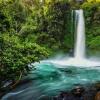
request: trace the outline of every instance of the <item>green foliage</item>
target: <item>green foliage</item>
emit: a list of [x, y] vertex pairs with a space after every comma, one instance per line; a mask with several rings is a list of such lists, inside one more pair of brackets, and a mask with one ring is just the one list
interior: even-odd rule
[[[0, 47], [1, 52], [0, 59], [1, 62], [0, 67], [0, 78], [1, 82], [7, 80], [16, 80], [17, 76], [19, 76], [20, 72], [24, 73], [23, 74], [28, 71], [28, 64], [32, 63], [33, 62], [38, 61], [45, 58], [50, 54], [49, 50], [42, 46], [42, 47], [36, 43], [35, 38], [37, 37], [33, 34], [36, 33], [37, 27], [38, 27], [37, 22], [37, 18], [39, 17], [36, 17], [37, 11], [32, 12], [34, 8], [35, 10], [36, 8], [37, 7], [33, 8], [32, 6], [24, 4], [26, 3], [21, 1], [23, 0], [9, 0], [0, 2], [0, 35], [1, 33], [0, 39], [1, 49]], [[27, 8], [28, 7], [30, 8]]]
[[90, 48], [92, 48], [98, 50], [96, 49], [100, 50], [100, 43], [99, 39], [100, 41], [100, 36], [95, 37], [94, 39], [89, 42]]
[[98, 16], [99, 18], [100, 12], [100, 3], [95, 3], [97, 2], [91, 3], [87, 3], [87, 2], [83, 4], [82, 7], [83, 8], [85, 12], [86, 23], [87, 27], [89, 24], [91, 26], [93, 24], [100, 24], [100, 23], [95, 23], [94, 23], [96, 19], [98, 22], [100, 22]]
[[[64, 48], [68, 49], [68, 46], [63, 46], [65, 45], [64, 42], [65, 35], [66, 37], [69, 33], [70, 35], [70, 27], [69, 23], [70, 23], [69, 21], [71, 12], [70, 14], [70, 7], [69, 3], [65, 2], [67, 1], [61, 1], [63, 0], [59, 1], [55, 0], [53, 3], [53, 1], [48, 3], [47, 1], [45, 5], [43, 5], [43, 9], [42, 13], [43, 12], [40, 18], [40, 20], [41, 24], [39, 24], [40, 26], [38, 30], [40, 30], [41, 35], [38, 36], [40, 37], [36, 40], [39, 41], [37, 40], [42, 41], [44, 42], [40, 42], [38, 43], [48, 44], [49, 48], [52, 48], [54, 50], [58, 50], [60, 48], [66, 47]], [[44, 40], [41, 38], [45, 37], [45, 39]], [[47, 40], [46, 38], [47, 36]], [[71, 45], [70, 46], [71, 48]]]
[[81, 5], [81, 7], [77, 4], [72, 3], [74, 2], [69, 2], [69, 0], [43, 0], [43, 2], [40, 2], [40, 0], [0, 0], [0, 49], [1, 53], [0, 58], [1, 63], [0, 66], [0, 79], [1, 81], [10, 80], [15, 80], [19, 75], [21, 71], [23, 74], [28, 71], [28, 67], [27, 65], [33, 62], [38, 61], [41, 59], [44, 59], [55, 52], [60, 51], [58, 50], [68, 51], [73, 48], [73, 37], [71, 17], [71, 13], [72, 9], [80, 8], [84, 9], [86, 22], [87, 45], [89, 49], [95, 49], [100, 50], [100, 44], [99, 39], [100, 41], [100, 26], [99, 28], [100, 22], [100, 3], [90, 3], [86, 2]]
[[91, 29], [87, 29], [86, 33], [87, 31], [87, 44], [88, 48], [93, 50], [93, 49], [97, 51], [100, 51], [100, 40], [99, 42], [100, 38], [100, 27], [97, 27], [95, 26]]
[[97, 51], [100, 51], [100, 41], [99, 43], [100, 37], [100, 3], [96, 2], [89, 2], [91, 3], [87, 2], [83, 4], [82, 7], [83, 8], [85, 13], [86, 27], [86, 31], [87, 41], [87, 45], [88, 49], [93, 50], [93, 49]]
[[20, 37], [19, 36], [14, 34], [14, 35], [8, 33], [2, 34], [2, 46], [1, 50], [2, 50], [1, 54], [1, 58], [2, 62], [1, 63], [0, 74], [0, 78], [1, 80], [10, 79], [14, 79], [12, 80], [16, 79], [17, 75], [18, 77], [21, 70], [24, 74], [26, 70], [27, 72], [28, 67], [28, 63], [29, 64], [33, 62], [38, 61], [41, 59], [42, 59], [46, 58], [49, 54], [49, 53], [46, 48], [42, 47], [37, 44], [33, 42], [33, 43], [29, 41], [26, 41], [22, 42]]

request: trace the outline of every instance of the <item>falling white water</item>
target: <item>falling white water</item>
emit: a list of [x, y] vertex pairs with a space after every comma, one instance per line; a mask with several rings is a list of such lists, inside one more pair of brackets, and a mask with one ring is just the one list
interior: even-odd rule
[[76, 27], [75, 34], [76, 32], [75, 37], [76, 35], [75, 39], [76, 37], [75, 46], [74, 53], [74, 57], [67, 57], [67, 59], [54, 59], [42, 61], [43, 62], [49, 62], [51, 63], [60, 65], [65, 66], [69, 66], [84, 67], [90, 67], [97, 68], [94, 66], [99, 66], [100, 68], [100, 62], [98, 61], [93, 60], [89, 59], [86, 58], [86, 54], [85, 53], [86, 49], [85, 44], [85, 23], [83, 11], [81, 8], [80, 10], [76, 10], [75, 12], [76, 16], [75, 21], [75, 29]]
[[76, 21], [74, 22], [77, 22], [77, 29], [76, 32], [77, 34], [76, 37], [77, 35], [76, 39], [75, 50], [74, 54], [76, 56], [74, 57], [78, 59], [82, 58], [80, 59], [85, 58], [85, 25], [84, 21], [83, 10], [77, 10], [75, 11], [76, 13], [76, 19], [75, 20], [79, 19], [78, 20], [78, 22]]

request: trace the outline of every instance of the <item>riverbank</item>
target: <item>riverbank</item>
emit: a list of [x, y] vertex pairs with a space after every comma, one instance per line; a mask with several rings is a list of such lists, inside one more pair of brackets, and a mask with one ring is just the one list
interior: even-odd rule
[[[44, 95], [40, 97], [41, 98], [37, 100], [100, 100], [100, 82], [98, 82], [94, 84], [89, 84], [85, 86], [79, 85], [77, 85], [69, 91], [65, 90], [66, 91], [61, 91], [58, 95], [54, 96], [50, 96]], [[32, 81], [29, 79], [25, 79], [27, 80], [23, 80], [21, 81], [17, 84], [16, 85], [14, 88], [11, 88], [11, 86], [4, 88], [3, 87], [1, 91], [0, 89], [0, 95], [1, 99], [3, 96], [19, 86], [21, 86], [29, 83]]]
[[88, 86], [84, 88], [85, 87], [79, 86], [77, 86], [70, 91], [60, 91], [62, 92], [58, 95], [54, 97], [50, 97], [46, 96], [41, 97], [39, 100], [100, 100], [100, 82], [98, 83], [97, 83], [88, 87]]

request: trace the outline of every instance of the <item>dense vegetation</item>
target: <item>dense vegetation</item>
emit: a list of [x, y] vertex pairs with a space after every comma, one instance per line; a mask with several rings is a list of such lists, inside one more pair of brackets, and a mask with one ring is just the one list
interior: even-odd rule
[[28, 69], [28, 64], [33, 62], [38, 61], [41, 59], [44, 59], [49, 56], [60, 50], [68, 52], [72, 49], [73, 49], [73, 35], [71, 19], [71, 11], [72, 9], [76, 9], [80, 7], [85, 10], [86, 23], [87, 45], [90, 49], [95, 49], [99, 51], [100, 49], [100, 26], [99, 28], [100, 22], [100, 3], [96, 2], [86, 2], [84, 3], [80, 6], [78, 4], [72, 5], [74, 4], [73, 2], [69, 2], [66, 0], [44, 0], [44, 2], [40, 2], [40, 0], [0, 0], [0, 50], [1, 54], [0, 55], [0, 84], [1, 85], [6, 81], [11, 80], [16, 81], [20, 74], [24, 74], [28, 72], [29, 68]]
[[100, 3], [94, 2], [90, 3], [84, 3], [82, 6], [83, 10], [84, 8], [85, 13], [86, 27], [87, 42], [87, 46], [91, 51], [92, 49], [95, 50], [100, 51], [100, 40], [99, 42], [100, 38]]

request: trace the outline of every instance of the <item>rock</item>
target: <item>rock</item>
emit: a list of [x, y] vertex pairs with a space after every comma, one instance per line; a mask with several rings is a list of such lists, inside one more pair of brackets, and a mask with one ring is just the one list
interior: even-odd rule
[[67, 92], [62, 91], [59, 96], [60, 98], [64, 98], [64, 96], [65, 96], [69, 93]]
[[96, 87], [97, 91], [100, 91], [100, 82], [99, 82], [95, 84], [95, 89]]
[[[74, 93], [73, 92], [61, 92], [60, 95], [55, 99], [54, 100], [84, 100], [84, 99], [82, 95], [79, 95], [80, 94], [80, 90], [82, 89], [77, 87], [77, 88]], [[78, 95], [75, 95], [78, 94]], [[82, 90], [83, 91], [83, 90]], [[76, 93], [77, 92], [77, 93]], [[75, 94], [74, 93], [75, 93]]]
[[95, 100], [100, 100], [100, 91], [98, 92], [97, 93], [95, 97]]
[[85, 89], [83, 87], [77, 86], [73, 89], [71, 90], [73, 91], [71, 91], [74, 96], [80, 96], [84, 93]]
[[58, 97], [55, 97], [57, 98], [53, 100], [74, 100], [73, 95], [71, 95], [71, 94], [66, 92], [62, 92]]
[[92, 87], [86, 87], [86, 89], [83, 95], [84, 96], [84, 100], [94, 100], [95, 95], [97, 91], [96, 90], [95, 88], [91, 86]]

